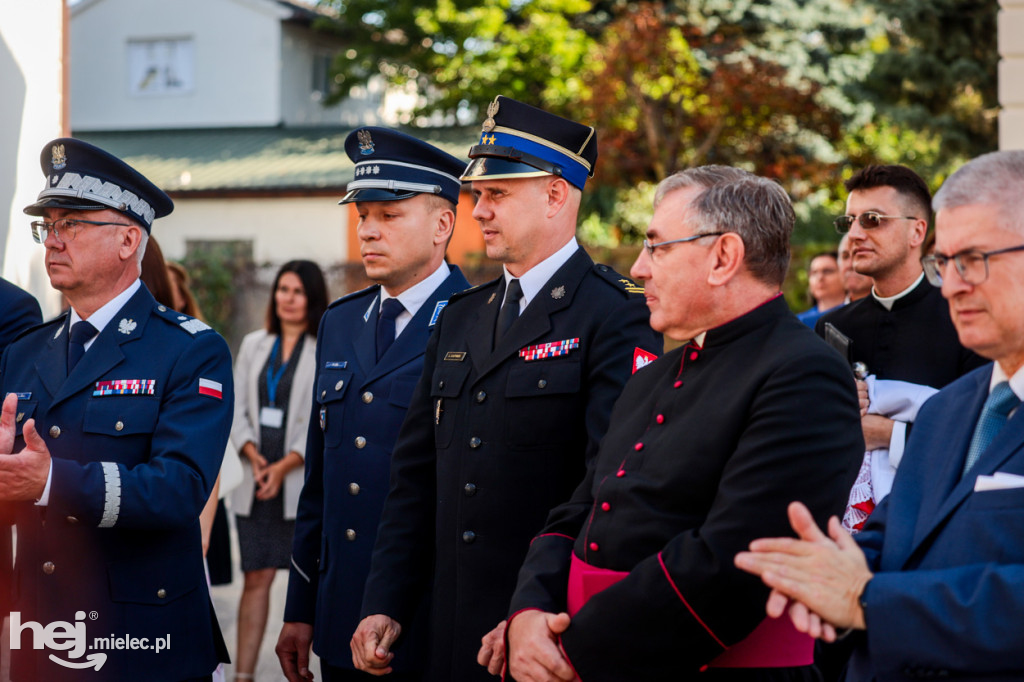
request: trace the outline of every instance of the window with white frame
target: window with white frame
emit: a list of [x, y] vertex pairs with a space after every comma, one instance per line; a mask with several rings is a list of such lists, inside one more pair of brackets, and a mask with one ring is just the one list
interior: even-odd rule
[[129, 88], [130, 94], [137, 96], [164, 95], [173, 95], [191, 93], [194, 87], [194, 40], [190, 38], [173, 38], [129, 40], [127, 47]]

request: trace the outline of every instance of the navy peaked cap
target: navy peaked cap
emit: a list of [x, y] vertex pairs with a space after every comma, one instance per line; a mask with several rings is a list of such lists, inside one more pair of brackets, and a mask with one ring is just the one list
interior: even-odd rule
[[459, 176], [466, 165], [463, 161], [431, 145], [404, 133], [388, 128], [365, 126], [350, 133], [345, 142], [346, 153], [355, 164], [355, 178], [347, 186], [348, 192], [339, 203], [402, 200], [422, 193], [438, 195], [454, 203], [458, 204], [461, 185]]
[[595, 129], [555, 115], [521, 102], [498, 95], [489, 106], [479, 143], [469, 150], [470, 163], [462, 175], [463, 181], [486, 177], [494, 179], [530, 177], [553, 175], [562, 177], [582, 191], [587, 178], [593, 176], [598, 154]]
[[147, 232], [151, 231], [153, 221], [172, 212], [173, 203], [166, 193], [125, 162], [98, 147], [74, 138], [60, 138], [47, 143], [41, 152], [40, 164], [47, 183], [35, 202], [24, 208], [27, 215], [42, 216], [44, 208], [61, 208], [75, 210], [88, 210], [113, 209], [137, 221]]

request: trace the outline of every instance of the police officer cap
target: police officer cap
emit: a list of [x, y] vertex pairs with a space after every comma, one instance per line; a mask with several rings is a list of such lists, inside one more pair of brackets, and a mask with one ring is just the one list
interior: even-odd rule
[[457, 205], [461, 186], [459, 178], [465, 164], [455, 157], [433, 146], [406, 134], [386, 128], [367, 126], [358, 129], [349, 134], [345, 142], [346, 153], [355, 164], [355, 179], [347, 185], [348, 192], [339, 203], [403, 200], [422, 193], [439, 195]]
[[155, 219], [169, 214], [173, 209], [173, 202], [165, 193], [132, 167], [104, 150], [83, 141], [71, 138], [59, 138], [46, 144], [41, 152], [40, 163], [47, 183], [35, 202], [24, 208], [27, 215], [42, 216], [44, 208], [60, 208], [74, 210], [90, 210], [113, 209], [135, 220], [149, 232]]
[[499, 95], [488, 107], [488, 117], [484, 122], [480, 142], [471, 148], [469, 153], [470, 163], [461, 178], [468, 181], [486, 177], [493, 179], [536, 177], [554, 175], [562, 177], [582, 191], [587, 177], [593, 176], [598, 153], [595, 129], [560, 117], [523, 103]]

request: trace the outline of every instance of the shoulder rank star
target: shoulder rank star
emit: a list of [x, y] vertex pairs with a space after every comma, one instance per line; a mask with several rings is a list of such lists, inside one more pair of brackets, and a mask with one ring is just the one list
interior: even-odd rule
[[137, 324], [134, 320], [126, 318], [122, 318], [119, 323], [118, 330], [120, 333], [128, 335], [132, 333], [136, 328]]
[[566, 291], [564, 284], [563, 286], [559, 286], [551, 290], [551, 297], [556, 300], [562, 299], [565, 295]]

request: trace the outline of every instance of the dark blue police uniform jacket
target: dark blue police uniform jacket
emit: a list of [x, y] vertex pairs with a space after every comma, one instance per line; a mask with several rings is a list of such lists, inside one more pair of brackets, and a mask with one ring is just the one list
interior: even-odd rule
[[[285, 621], [314, 623], [314, 652], [333, 666], [353, 668], [349, 642], [359, 622], [359, 613], [377, 528], [387, 492], [392, 449], [423, 366], [423, 357], [428, 338], [450, 296], [470, 286], [460, 270], [453, 266], [449, 275], [431, 295], [377, 363], [375, 336], [381, 289], [377, 285], [334, 301], [321, 322], [317, 343], [315, 392], [306, 451], [306, 476], [297, 515]], [[404, 646], [394, 664], [399, 670], [406, 666], [412, 646]]]
[[391, 483], [363, 602], [362, 615], [387, 614], [405, 626], [425, 595], [431, 595], [429, 680], [494, 680], [476, 661], [481, 638], [505, 617], [518, 572], [533, 536], [540, 530], [550, 509], [569, 498], [608, 427], [612, 406], [632, 372], [636, 347], [659, 355], [663, 341], [649, 327], [649, 314], [639, 287], [607, 266], [595, 264], [581, 248], [552, 276], [492, 351], [503, 285], [500, 279], [453, 297], [428, 345], [422, 376], [394, 450]]
[[[18, 393], [16, 452], [23, 448], [22, 425], [31, 418], [50, 451], [52, 478], [48, 507], [29, 502], [0, 504], [0, 514], [16, 522], [17, 538], [13, 610], [22, 625], [20, 648], [11, 652], [13, 680], [179, 680], [209, 674], [227, 655], [206, 586], [198, 518], [218, 474], [231, 422], [233, 395], [230, 353], [223, 339], [201, 322], [159, 305], [143, 284], [99, 335], [73, 371], [67, 375], [67, 314], [27, 332], [6, 350], [0, 371], [3, 394]], [[47, 625], [60, 621], [82, 631], [84, 650], [31, 647], [42, 640], [26, 621]], [[83, 672], [81, 665], [91, 660], [101, 668]], [[79, 665], [78, 669], [54, 662], [53, 658]], [[166, 650], [156, 653], [157, 638], [161, 638]]]

